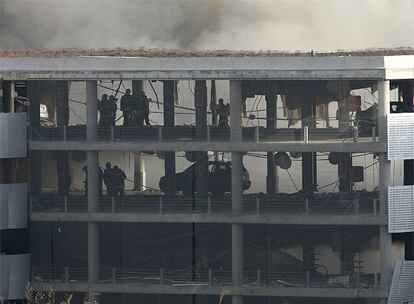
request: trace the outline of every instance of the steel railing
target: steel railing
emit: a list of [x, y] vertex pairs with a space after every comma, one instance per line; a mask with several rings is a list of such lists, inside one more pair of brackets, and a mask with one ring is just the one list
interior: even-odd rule
[[[193, 271], [191, 267], [179, 270], [163, 268], [157, 269], [131, 268], [100, 267], [97, 283], [104, 284], [127, 284], [164, 285], [180, 286], [191, 285], [220, 286], [226, 285], [229, 286], [232, 284], [232, 272], [215, 269], [197, 269]], [[375, 288], [379, 286], [380, 282], [380, 278], [379, 274], [366, 274], [362, 273], [342, 274], [322, 274], [314, 272], [269, 272], [260, 270], [243, 272], [243, 285], [257, 287], [283, 287], [328, 288]], [[47, 268], [32, 267], [32, 271], [31, 278], [32, 282], [69, 283], [79, 283], [88, 282], [88, 269], [71, 267]]]
[[[295, 214], [299, 215], [352, 214], [377, 215], [378, 205], [378, 193], [366, 193], [360, 196], [340, 198], [338, 194], [324, 194], [316, 195], [311, 199], [304, 198], [299, 196], [291, 197], [275, 197], [247, 195], [243, 196], [243, 214]], [[193, 197], [179, 196], [139, 195], [120, 197], [110, 197], [104, 196], [100, 197], [96, 212], [101, 213], [152, 213], [167, 214], [182, 213], [225, 214], [231, 213], [231, 198], [227, 196], [218, 198], [213, 196], [206, 199], [198, 199]], [[83, 195], [62, 196], [49, 194], [31, 197], [30, 207], [32, 212], [87, 212], [87, 197]]]
[[[184, 126], [166, 127], [162, 126], [138, 127], [111, 126], [111, 127], [98, 127], [98, 140], [106, 142], [130, 141], [155, 142], [170, 141], [189, 142], [226, 142], [230, 141], [230, 129], [213, 126], [207, 126], [206, 130], [201, 134], [197, 134], [195, 126]], [[373, 127], [369, 130], [359, 130], [354, 127], [349, 127], [348, 129], [330, 128], [287, 128], [269, 129], [262, 127], [246, 127], [242, 129], [242, 138], [244, 142], [313, 142], [324, 141], [341, 142], [376, 141], [377, 132], [377, 128]], [[86, 125], [77, 125], [75, 126], [49, 127], [42, 127], [38, 130], [32, 128], [31, 135], [31, 139], [37, 141], [86, 141]]]

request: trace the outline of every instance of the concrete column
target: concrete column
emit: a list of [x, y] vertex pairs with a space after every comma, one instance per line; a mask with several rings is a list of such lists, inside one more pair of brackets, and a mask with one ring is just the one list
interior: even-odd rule
[[308, 240], [304, 240], [302, 245], [303, 263], [303, 270], [306, 271], [314, 272], [315, 270], [314, 248], [314, 246], [313, 242]]
[[[55, 95], [56, 104], [56, 108], [57, 126], [60, 131], [60, 135], [64, 133], [64, 127], [68, 125], [69, 121], [69, 96], [68, 81], [54, 81], [53, 83]], [[70, 182], [69, 163], [69, 152], [65, 151], [59, 151], [58, 154], [57, 166], [58, 186], [58, 194], [66, 195], [69, 191]]]
[[[29, 110], [30, 132], [35, 136], [39, 135], [40, 129], [40, 110], [41, 94], [41, 90], [39, 85], [40, 81], [27, 81], [27, 96], [30, 101]], [[30, 151], [30, 191], [33, 196], [41, 192], [41, 151]]]
[[352, 190], [352, 180], [351, 176], [352, 164], [352, 154], [348, 153], [340, 153], [339, 161], [338, 166], [339, 187], [339, 191], [348, 192]]
[[[392, 273], [392, 243], [391, 236], [388, 232], [386, 226], [380, 226], [380, 253], [381, 275], [381, 284], [382, 288], [390, 288]], [[387, 143], [387, 117], [390, 111], [390, 85], [389, 81], [378, 81], [378, 103], [379, 141], [382, 143]], [[379, 181], [380, 185], [380, 212], [383, 214], [387, 214], [388, 206], [388, 188], [390, 184], [391, 172], [391, 162], [387, 160], [387, 153], [379, 153], [380, 179]]]
[[[98, 185], [98, 152], [94, 151], [87, 151], [87, 168], [88, 172], [87, 177], [88, 189], [87, 187], [88, 209], [88, 213], [96, 212], [97, 209], [99, 192]], [[88, 223], [88, 279], [89, 283], [93, 283], [97, 282], [99, 271], [99, 228], [97, 223]], [[97, 81], [86, 81], [87, 122], [87, 139], [88, 143], [94, 143], [97, 139], [97, 126], [98, 122], [97, 117]]]
[[14, 111], [14, 94], [15, 89], [14, 82], [12, 81], [2, 81], [3, 96], [3, 100], [4, 104], [2, 105], [3, 107], [4, 112], [13, 113]]
[[87, 80], [86, 83], [86, 98], [87, 106], [86, 104], [87, 118], [87, 142], [93, 142], [97, 140], [97, 130], [98, 132], [97, 125], [97, 99], [98, 101], [97, 94], [97, 82], [93, 80]]
[[[197, 141], [205, 141], [207, 137], [207, 88], [205, 80], [201, 80], [194, 82], [196, 83], [195, 90], [196, 121], [195, 134]], [[208, 194], [208, 151], [201, 151], [195, 153], [196, 162], [195, 177], [197, 193], [197, 198], [207, 198]]]
[[[339, 191], [348, 192], [352, 190], [352, 181], [351, 177], [352, 163], [352, 155], [349, 153], [339, 153], [338, 173], [339, 185], [338, 187]], [[350, 113], [348, 109], [346, 96], [350, 96], [351, 89], [349, 81], [340, 81], [340, 88], [338, 105], [339, 119], [339, 128], [345, 130], [349, 128], [350, 123], [349, 119]]]
[[[312, 196], [315, 189], [317, 185], [317, 160], [315, 152], [306, 152], [302, 154], [302, 188], [305, 196]], [[302, 126], [307, 126], [312, 128], [316, 127], [315, 112], [315, 102], [314, 104], [315, 97], [313, 91], [311, 87], [307, 89], [308, 94], [304, 95], [302, 99], [303, 100], [302, 109]]]
[[[277, 95], [275, 83], [272, 81], [266, 81], [266, 92], [265, 96], [266, 100], [266, 129], [277, 129]], [[268, 195], [272, 195], [276, 193], [278, 188], [278, 184], [277, 167], [274, 163], [273, 156], [273, 152], [267, 152], [267, 168], [266, 187], [266, 191]]]
[[380, 265], [381, 279], [381, 287], [388, 290], [391, 286], [392, 274], [393, 267], [392, 254], [392, 236], [388, 232], [387, 226], [382, 226], [379, 228], [380, 236], [380, 259], [381, 267]]
[[[244, 256], [243, 243], [243, 226], [240, 224], [232, 224], [232, 284], [234, 288], [241, 285], [243, 281], [243, 274], [244, 264], [243, 260]], [[240, 142], [242, 138], [241, 100], [242, 102], [241, 81], [230, 81], [230, 110], [231, 142]], [[242, 197], [242, 183], [243, 153], [239, 152], [232, 152], [232, 170], [231, 174], [232, 178], [232, 212], [234, 215], [241, 214], [243, 210]], [[232, 304], [243, 304], [243, 296], [232, 296]]]
[[205, 80], [196, 80], [195, 83], [195, 96], [196, 118], [196, 128], [195, 133], [197, 140], [205, 140], [207, 133], [207, 88]]
[[378, 81], [378, 107], [379, 139], [380, 142], [387, 143], [387, 117], [390, 112], [390, 81]]
[[88, 170], [87, 179], [87, 188], [88, 208], [88, 212], [95, 212], [97, 209], [99, 193], [98, 180], [98, 153], [95, 151], [87, 151], [87, 172]]
[[[175, 123], [175, 111], [174, 88], [175, 84], [173, 80], [163, 81], [164, 110], [163, 114], [164, 118], [164, 127], [174, 127]], [[176, 168], [175, 151], [166, 151], [165, 154], [164, 166], [165, 170], [167, 194], [176, 194]]]
[[96, 283], [99, 278], [99, 254], [100, 256], [99, 249], [99, 228], [97, 223], [88, 223], [88, 283]]
[[213, 126], [217, 126], [218, 122], [218, 116], [216, 112], [215, 107], [217, 103], [216, 83], [216, 81], [215, 80], [211, 80], [211, 92], [210, 97], [211, 95], [210, 104], [210, 109], [212, 113], [212, 124]]
[[14, 101], [15, 93], [15, 86], [14, 81], [9, 81], [11, 82], [8, 82], [9, 87], [7, 91], [8, 91], [7, 101], [8, 105], [8, 109], [10, 113], [14, 113], [15, 111], [15, 105]]
[[132, 80], [132, 94], [135, 95], [139, 96], [139, 93], [144, 90], [144, 84], [142, 80]]
[[[141, 191], [145, 189], [145, 184], [144, 186], [145, 180], [144, 176], [145, 174], [145, 165], [143, 157], [141, 153], [137, 151], [137, 152], [133, 154], [134, 156], [134, 190], [139, 191]], [[144, 85], [142, 80], [132, 80], [132, 95], [135, 96], [140, 96], [140, 92], [144, 90]]]
[[[205, 80], [197, 80], [195, 83], [195, 92], [194, 97], [196, 112], [196, 118], [195, 137], [197, 141], [205, 141], [207, 138], [207, 88]], [[195, 153], [195, 187], [197, 192], [196, 197], [196, 202], [202, 201], [206, 203], [208, 196], [208, 151], [199, 151]], [[192, 265], [196, 265], [196, 255], [197, 257], [196, 248], [197, 248], [196, 244], [195, 223], [192, 223]], [[196, 279], [196, 272], [193, 266], [192, 274], [192, 278]], [[192, 303], [195, 303], [195, 294], [192, 298]], [[195, 207], [195, 202], [193, 199], [193, 211]]]
[[237, 81], [233, 80], [235, 81], [230, 81], [230, 126], [231, 131], [230, 133], [231, 137], [231, 141], [238, 142], [242, 142], [242, 129], [241, 106], [242, 96], [241, 85], [241, 81]]
[[168, 81], [163, 81], [163, 85], [164, 107], [164, 111], [163, 115], [164, 121], [164, 126], [169, 127], [173, 127], [175, 124], [175, 110], [174, 89], [174, 80], [166, 80]]
[[145, 161], [142, 153], [137, 151], [136, 153], [133, 153], [134, 157], [134, 190], [139, 191], [145, 190], [146, 188], [145, 166]]

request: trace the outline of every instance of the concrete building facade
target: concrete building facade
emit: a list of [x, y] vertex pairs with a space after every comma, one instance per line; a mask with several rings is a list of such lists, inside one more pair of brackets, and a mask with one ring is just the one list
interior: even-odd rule
[[[404, 281], [414, 277], [409, 260], [413, 259], [413, 201], [414, 165], [409, 150], [413, 148], [411, 125], [413, 125], [414, 56], [228, 57], [147, 58], [143, 57], [0, 58], [3, 110], [0, 116], [1, 130], [1, 167], [4, 178], [20, 176], [27, 183], [13, 183], [1, 188], [1, 230], [18, 228], [30, 233], [30, 246], [18, 252], [25, 258], [14, 271], [2, 272], [0, 295], [7, 300], [16, 300], [24, 295], [24, 281], [29, 278], [34, 290], [47, 291], [52, 287], [58, 294], [73, 293], [79, 297], [89, 292], [97, 293], [96, 300], [105, 303], [369, 303], [409, 303], [414, 300]], [[123, 126], [121, 116], [114, 125], [99, 126], [98, 88], [111, 81], [117, 85], [107, 90], [119, 98], [123, 83], [128, 83], [134, 93], [144, 90], [144, 82], [148, 82], [162, 107], [159, 121], [151, 126]], [[133, 188], [122, 197], [110, 195], [103, 189], [98, 167], [103, 167], [102, 153], [116, 153], [133, 163], [129, 178]], [[177, 125], [176, 82], [192, 81], [195, 120], [191, 125]], [[266, 184], [266, 193], [246, 193], [246, 157], [259, 154], [265, 164], [266, 174], [258, 181]], [[159, 189], [148, 187], [143, 180], [153, 169], [141, 160], [145, 153], [162, 154], [165, 184]], [[228, 91], [229, 127], [217, 126], [215, 82], [223, 84]], [[71, 124], [71, 92], [75, 83], [82, 84], [86, 122], [77, 125]], [[181, 176], [177, 169], [178, 158], [183, 152], [193, 163], [190, 190], [180, 189]], [[318, 180], [323, 173], [322, 156], [335, 168], [332, 192], [324, 194]], [[85, 193], [73, 189], [73, 169], [86, 165]], [[246, 111], [246, 99], [263, 96], [265, 103], [262, 114]], [[54, 164], [56, 187], [46, 189], [42, 172], [51, 172], [49, 162]], [[284, 194], [280, 189], [282, 175], [289, 177], [297, 191]], [[369, 155], [373, 161], [365, 167], [352, 160], [358, 155]], [[296, 184], [289, 170], [294, 161], [302, 184]], [[8, 170], [12, 158], [25, 158], [27, 143], [28, 159]], [[358, 183], [368, 179], [373, 180], [371, 188], [358, 189]], [[403, 176], [400, 186], [395, 178], [397, 165], [401, 165]], [[357, 94], [357, 90], [365, 90], [372, 96], [370, 103]], [[40, 114], [41, 104], [49, 109], [47, 124]], [[264, 125], [247, 126], [246, 121], [253, 121], [263, 116]], [[377, 167], [376, 178], [368, 177], [367, 169], [373, 166]], [[2, 260], [12, 254], [1, 242]], [[228, 162], [218, 160], [221, 153], [229, 155]], [[282, 104], [285, 115], [281, 118], [278, 109]], [[327, 105], [332, 102], [336, 104], [335, 112]], [[222, 193], [215, 193], [215, 189], [222, 186]], [[405, 129], [399, 123], [404, 117]], [[27, 213], [30, 229], [24, 219]], [[30, 267], [28, 254], [32, 254]]]

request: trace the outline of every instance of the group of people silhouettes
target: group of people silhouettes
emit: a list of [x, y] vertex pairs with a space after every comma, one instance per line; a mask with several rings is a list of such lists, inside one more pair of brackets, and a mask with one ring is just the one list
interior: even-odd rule
[[122, 96], [121, 101], [121, 111], [123, 112], [124, 122], [123, 126], [133, 126], [144, 127], [144, 121], [146, 126], [151, 126], [149, 119], [149, 113], [150, 115], [149, 107], [150, 99], [146, 95], [144, 91], [142, 91], [137, 95], [132, 95], [130, 89], [127, 89], [125, 95]]
[[117, 106], [116, 102], [117, 100], [114, 95], [109, 96], [109, 98], [107, 94], [103, 94], [100, 101], [98, 99], [98, 109], [100, 113], [99, 126], [102, 127], [108, 126], [115, 125], [115, 122]]
[[230, 103], [224, 104], [224, 100], [221, 98], [220, 98], [217, 105], [215, 107], [216, 114], [220, 117], [219, 118], [218, 126], [224, 129], [229, 129], [229, 124], [228, 124], [230, 113]]
[[[123, 113], [123, 126], [128, 126], [143, 127], [144, 125], [151, 126], [149, 117], [150, 111], [149, 105], [151, 100], [146, 95], [144, 91], [134, 94], [131, 93], [131, 89], [127, 88], [125, 94], [121, 97], [120, 104], [120, 109]], [[99, 126], [102, 127], [114, 126], [116, 121], [117, 99], [114, 95], [108, 96], [107, 94], [103, 94], [100, 101], [98, 99], [98, 109], [100, 113]], [[214, 109], [216, 113], [219, 117], [218, 126], [224, 129], [229, 129], [230, 103], [224, 104], [224, 101], [221, 97]]]
[[[124, 196], [126, 173], [116, 165], [112, 167], [111, 163], [107, 162], [104, 169], [98, 167], [98, 183], [99, 195], [102, 196], [103, 194], [103, 182], [107, 190], [107, 195], [112, 197], [113, 196]], [[85, 191], [85, 195], [87, 195], [88, 183], [88, 173], [87, 166], [83, 166], [83, 170], [85, 173], [84, 187]]]
[[[123, 113], [124, 122], [123, 126], [130, 126], [143, 127], [145, 122], [145, 126], [151, 126], [149, 118], [150, 111], [149, 104], [151, 100], [147, 96], [143, 90], [136, 94], [131, 94], [131, 89], [126, 89], [125, 94], [121, 98], [120, 105], [120, 109]], [[98, 99], [98, 111], [100, 112], [99, 127], [105, 127], [114, 126], [116, 121], [117, 99], [114, 95], [108, 96], [107, 94], [103, 94], [100, 101]]]

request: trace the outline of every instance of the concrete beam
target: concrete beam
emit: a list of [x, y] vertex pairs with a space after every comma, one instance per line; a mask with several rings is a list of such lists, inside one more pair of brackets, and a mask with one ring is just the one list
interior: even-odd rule
[[404, 69], [404, 76], [414, 75], [414, 69], [413, 64], [414, 56], [391, 56], [401, 58], [399, 65], [392, 63], [386, 66], [384, 57], [356, 57], [351, 56], [313, 57], [272, 57], [237, 57], [149, 58], [140, 57], [132, 58], [103, 57], [49, 58], [0, 58], [0, 77], [6, 80], [45, 79], [87, 80], [106, 79], [111, 80], [116, 79], [131, 80], [135, 79], [150, 80], [161, 80], [198, 79], [203, 80], [212, 79], [233, 80], [252, 79], [308, 79], [312, 80], [319, 79], [385, 79], [387, 69]]
[[332, 214], [326, 215], [286, 215], [270, 214], [248, 215], [214, 214], [187, 213], [175, 214], [143, 213], [103, 213], [69, 212], [65, 213], [61, 212], [32, 212], [30, 215], [30, 221], [37, 222], [57, 221], [66, 222], [121, 222], [158, 223], [222, 223], [257, 224], [280, 225], [316, 225], [320, 226], [325, 225], [360, 226], [377, 226], [386, 225], [388, 218], [384, 215], [336, 215]]
[[146, 294], [166, 294], [189, 295], [193, 294], [202, 295], [221, 295], [226, 290], [230, 296], [248, 296], [294, 297], [319, 298], [337, 298], [360, 299], [368, 298], [381, 299], [387, 297], [387, 290], [377, 288], [373, 289], [366, 288], [360, 289], [348, 288], [350, 289], [340, 288], [314, 288], [292, 287], [232, 287], [227, 285], [223, 286], [196, 286], [198, 285], [181, 286], [129, 284], [98, 284], [76, 283], [45, 283], [33, 281], [32, 286], [35, 291], [48, 291], [52, 289], [56, 292], [87, 292], [92, 291], [102, 293], [123, 293]]
[[[153, 80], [227, 80], [231, 79], [238, 80], [335, 80], [339, 79], [360, 80], [402, 79], [391, 76], [386, 77], [386, 69], [377, 70], [375, 69], [361, 70], [344, 69], [335, 71], [333, 70], [315, 70], [311, 71], [303, 69], [299, 70], [278, 70], [274, 71], [258, 70], [242, 71], [238, 70], [222, 71], [197, 70], [187, 71], [158, 71], [112, 72], [84, 71], [80, 70], [72, 71], [57, 71], [52, 68], [48, 71], [23, 71], [19, 72], [11, 71], [0, 71], [0, 78], [6, 80], [69, 80], [78, 81], [99, 79], [102, 80], [112, 80], [116, 79], [125, 81], [134, 79]], [[409, 69], [408, 77], [403, 79], [414, 79], [414, 69]]]
[[[383, 153], [387, 152], [385, 143], [360, 142], [358, 143], [301, 143], [297, 142], [281, 143], [264, 143], [242, 142], [192, 142], [194, 141], [180, 142], [139, 142], [140, 149], [143, 151], [191, 151], [222, 151], [235, 152], [239, 151], [260, 152], [284, 151], [291, 152], [324, 152], [359, 153], [370, 152]], [[51, 150], [56, 151], [60, 150], [77, 151], [135, 151], [137, 146], [137, 142], [99, 142], [89, 143], [85, 142], [42, 141], [29, 141], [29, 150]]]

